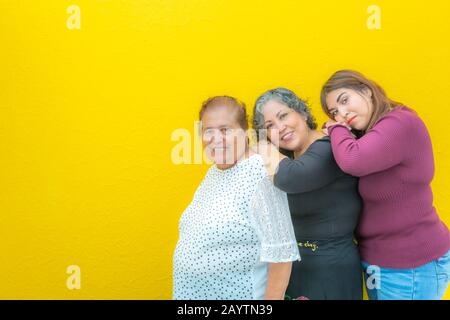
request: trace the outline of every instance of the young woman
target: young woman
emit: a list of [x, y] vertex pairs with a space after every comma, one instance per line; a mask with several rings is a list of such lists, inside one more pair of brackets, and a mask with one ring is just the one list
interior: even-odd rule
[[174, 255], [173, 294], [174, 299], [283, 299], [290, 275], [292, 262], [300, 259], [290, 216], [286, 194], [273, 187], [268, 177], [261, 157], [249, 150], [247, 133], [248, 123], [244, 104], [234, 98], [226, 96], [212, 97], [204, 103], [200, 112], [203, 144], [207, 155], [215, 163], [209, 170], [196, 191], [193, 199], [181, 217], [179, 227], [179, 238]]
[[327, 122], [325, 132], [329, 135], [334, 156], [337, 163], [343, 171], [359, 177], [359, 191], [363, 200], [363, 210], [357, 231], [360, 251], [368, 280], [367, 286], [370, 299], [441, 299], [446, 290], [450, 271], [450, 241], [448, 228], [439, 218], [433, 205], [432, 191], [430, 186], [434, 173], [434, 163], [432, 146], [428, 132], [423, 122], [414, 111], [388, 98], [381, 87], [358, 72], [347, 70], [337, 71], [324, 85], [321, 94], [321, 102], [323, 109], [332, 120]]
[[[301, 296], [313, 300], [322, 299], [344, 299], [353, 300], [362, 299], [362, 273], [360, 257], [353, 239], [353, 235], [361, 209], [361, 200], [357, 190], [357, 179], [343, 172], [337, 165], [333, 157], [329, 139], [322, 132], [316, 131], [316, 123], [306, 103], [288, 89], [278, 88], [266, 92], [258, 98], [255, 104], [253, 125], [260, 133], [260, 141], [258, 150], [264, 158], [269, 174], [275, 173], [273, 180], [276, 187], [288, 193], [288, 200], [302, 261], [293, 263], [293, 268], [287, 292], [287, 298], [296, 299]], [[270, 143], [266, 142], [261, 133], [265, 132]], [[288, 155], [284, 156], [279, 150]]]

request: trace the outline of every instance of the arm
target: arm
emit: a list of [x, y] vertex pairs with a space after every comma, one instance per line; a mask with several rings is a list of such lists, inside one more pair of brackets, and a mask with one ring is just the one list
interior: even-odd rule
[[364, 136], [359, 139], [355, 138], [348, 129], [340, 125], [336, 125], [329, 128], [332, 148], [336, 162], [343, 171], [349, 174], [359, 177], [386, 170], [402, 162], [405, 158], [405, 154], [408, 150], [407, 145], [411, 138], [408, 134], [414, 130], [410, 125], [408, 119], [403, 119], [398, 116], [388, 114], [383, 118], [369, 131]]
[[267, 284], [264, 300], [284, 300], [285, 292], [289, 282], [292, 266], [292, 262], [287, 262], [283, 263], [269, 263], [269, 268]]
[[280, 162], [287, 157], [279, 152], [278, 148], [270, 142], [265, 140], [258, 141], [256, 152], [260, 154], [264, 161], [264, 164], [270, 178], [272, 178], [276, 171]]
[[343, 174], [334, 160], [331, 148], [329, 141], [321, 140], [314, 143], [303, 155], [296, 159], [285, 158], [281, 160], [274, 178], [274, 184], [280, 189], [288, 193], [302, 193], [318, 189], [330, 183]]
[[268, 177], [261, 181], [253, 198], [251, 204], [251, 213], [261, 240], [260, 260], [269, 263], [269, 272], [265, 295], [265, 299], [284, 299], [284, 293], [288, 284], [291, 271], [292, 261], [300, 260], [300, 256], [296, 239], [292, 223], [286, 194], [282, 192], [273, 186]]

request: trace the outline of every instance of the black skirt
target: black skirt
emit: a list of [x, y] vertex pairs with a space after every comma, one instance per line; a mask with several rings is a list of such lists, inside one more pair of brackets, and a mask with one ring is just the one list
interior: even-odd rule
[[296, 299], [300, 297], [306, 298], [312, 300], [363, 300], [363, 279], [361, 263], [358, 249], [352, 238], [346, 238], [342, 239], [316, 240], [298, 240], [301, 257], [301, 261], [297, 261], [293, 263], [292, 271], [289, 284], [286, 293], [286, 299]]

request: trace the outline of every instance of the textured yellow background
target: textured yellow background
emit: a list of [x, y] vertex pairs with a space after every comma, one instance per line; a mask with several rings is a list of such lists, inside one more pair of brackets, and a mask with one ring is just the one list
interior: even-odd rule
[[[391, 96], [417, 110], [429, 128], [435, 150], [436, 172], [433, 184], [436, 206], [443, 220], [450, 226], [449, 166], [450, 160], [449, 142], [450, 42], [450, 1], [374, 1], [354, 0], [332, 1], [153, 0], [105, 1], [84, 0], [36, 1], [0, 0], [0, 298], [49, 299], [167, 299], [171, 297], [171, 259], [177, 236], [178, 220], [207, 168], [203, 165], [173, 165], [169, 154], [175, 143], [170, 138], [174, 128], [187, 128], [192, 132], [199, 105], [206, 97], [218, 94], [234, 95], [251, 105], [262, 91], [277, 86], [286, 86], [309, 100], [320, 124], [325, 120], [319, 105], [320, 86], [336, 69], [353, 68], [380, 82]], [[369, 30], [366, 26], [367, 6], [378, 4], [382, 11], [382, 30]], [[81, 290], [67, 290], [66, 267], [77, 264], [81, 269]], [[69, 30], [66, 26], [68, 5], [81, 7], [81, 30]]]

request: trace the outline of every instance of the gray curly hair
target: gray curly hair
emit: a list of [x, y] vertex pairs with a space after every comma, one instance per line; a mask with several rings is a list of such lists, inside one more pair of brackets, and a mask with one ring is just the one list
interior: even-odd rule
[[284, 88], [276, 88], [267, 91], [260, 96], [256, 101], [253, 110], [253, 116], [252, 125], [255, 130], [263, 129], [264, 119], [263, 115], [262, 110], [265, 104], [271, 100], [275, 100], [283, 104], [297, 112], [306, 118], [306, 123], [310, 129], [317, 129], [317, 124], [308, 106], [307, 102], [298, 97], [294, 92], [288, 89]]

